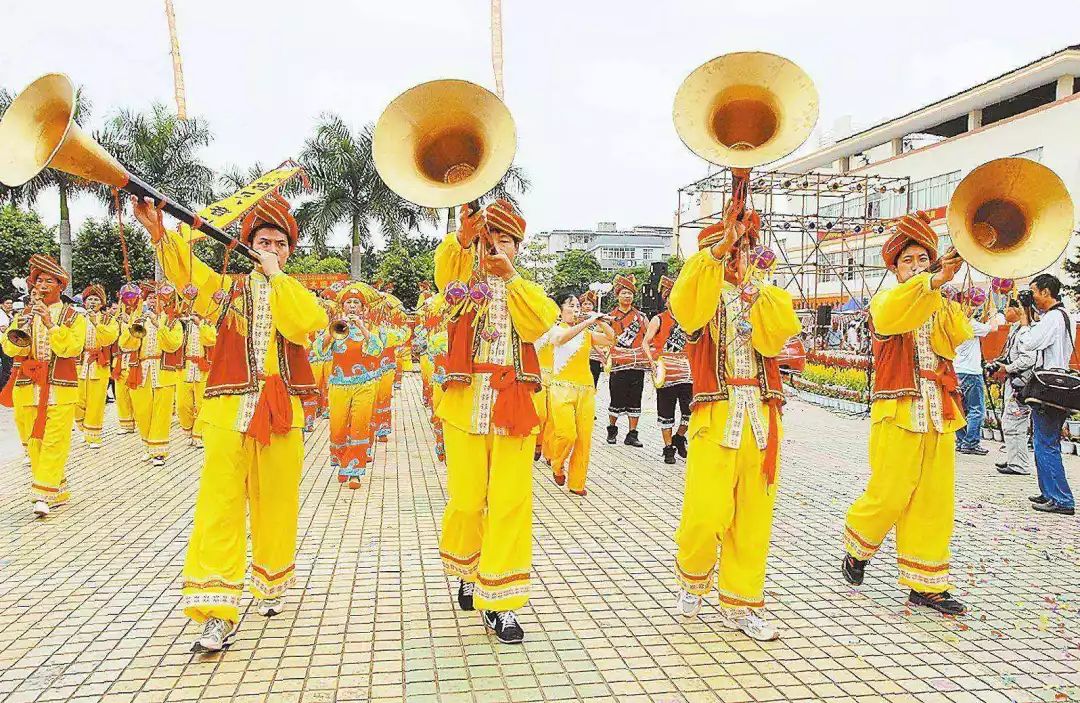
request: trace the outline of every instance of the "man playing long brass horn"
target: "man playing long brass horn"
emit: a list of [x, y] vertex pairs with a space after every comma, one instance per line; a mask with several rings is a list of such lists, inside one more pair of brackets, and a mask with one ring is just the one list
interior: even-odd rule
[[741, 223], [729, 211], [719, 223], [705, 228], [699, 234], [699, 251], [687, 259], [670, 295], [670, 308], [676, 322], [692, 336], [687, 348], [693, 383], [694, 402], [689, 425], [689, 450], [682, 517], [677, 533], [676, 575], [681, 589], [676, 608], [682, 616], [695, 617], [716, 578], [724, 624], [759, 640], [776, 639], [777, 631], [761, 614], [779, 459], [783, 389], [776, 357], [801, 326], [793, 310], [791, 294], [773, 285], [747, 285], [745, 249], [757, 242], [760, 219], [750, 211]]
[[524, 279], [512, 264], [525, 235], [525, 221], [508, 202], [501, 199], [474, 215], [466, 205], [462, 207], [460, 231], [449, 234], [435, 251], [435, 279], [446, 300], [448, 312], [448, 348], [445, 389], [436, 411], [444, 426], [449, 499], [443, 518], [440, 551], [447, 574], [459, 576], [458, 604], [464, 610], [482, 609], [485, 624], [503, 643], [521, 643], [525, 634], [514, 612], [529, 600], [532, 544], [532, 466], [539, 421], [536, 394], [540, 387], [540, 367], [533, 343], [552, 327], [560, 311], [539, 286]]
[[865, 566], [895, 525], [899, 583], [911, 589], [909, 601], [949, 615], [963, 614], [967, 608], [950, 594], [949, 545], [954, 523], [954, 480], [956, 433], [966, 422], [953, 363], [957, 347], [974, 334], [960, 303], [945, 299], [940, 288], [953, 279], [963, 262], [954, 250], [941, 259], [940, 271], [932, 274], [928, 269], [937, 256], [938, 238], [926, 213], [920, 212], [903, 216], [881, 250], [884, 262], [897, 278], [898, 286], [875, 294], [869, 306], [875, 339], [869, 458], [871, 473], [867, 489], [848, 510], [844, 534], [846, 554], [842, 566], [843, 577], [854, 586], [863, 584]]
[[299, 232], [287, 202], [275, 193], [261, 200], [243, 220], [240, 239], [255, 250], [261, 263], [250, 274], [230, 278], [214, 271], [190, 253], [190, 243], [177, 232], [166, 232], [152, 202], [138, 202], [134, 212], [151, 236], [166, 276], [180, 290], [191, 284], [199, 290], [192, 307], [195, 313], [216, 321], [218, 331], [201, 413], [205, 454], [189, 546], [185, 560], [182, 604], [186, 615], [205, 626], [192, 651], [219, 651], [233, 642], [239, 622], [239, 605], [247, 569], [247, 512], [251, 514], [252, 561], [250, 587], [262, 616], [270, 617], [283, 611], [283, 599], [294, 578], [300, 475], [303, 458], [302, 430], [304, 421], [300, 397], [317, 390], [306, 349], [312, 334], [328, 325], [327, 315], [311, 292], [281, 270], [296, 245]]

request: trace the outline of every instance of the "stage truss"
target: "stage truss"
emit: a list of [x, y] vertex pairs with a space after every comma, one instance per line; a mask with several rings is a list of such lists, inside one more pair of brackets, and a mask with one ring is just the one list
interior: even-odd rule
[[[818, 307], [829, 298], [845, 298], [863, 303], [879, 288], [885, 276], [881, 259], [867, 260], [867, 239], [883, 233], [895, 216], [881, 217], [881, 208], [885, 197], [899, 198], [901, 214], [910, 211], [910, 178], [885, 176], [763, 171], [752, 173], [749, 188], [751, 206], [761, 214], [763, 242], [778, 255], [774, 283], [792, 292], [797, 307], [808, 310]], [[730, 170], [726, 168], [678, 190], [678, 237], [696, 236], [697, 231], [720, 220], [731, 195], [732, 179]], [[823, 295], [824, 284], [839, 281], [839, 294]], [[830, 260], [838, 253], [841, 264]]]

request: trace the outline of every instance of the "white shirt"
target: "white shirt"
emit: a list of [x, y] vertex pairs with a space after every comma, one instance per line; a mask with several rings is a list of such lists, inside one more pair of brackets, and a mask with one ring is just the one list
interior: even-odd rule
[[11, 323], [13, 318], [14, 312], [10, 315], [0, 308], [0, 331], [6, 330], [6, 329]]
[[980, 339], [984, 337], [999, 326], [1002, 320], [1000, 314], [995, 314], [988, 323], [984, 323], [974, 318], [970, 319], [975, 337], [960, 344], [957, 348], [954, 363], [954, 369], [958, 373], [982, 375], [982, 357]]
[[[1053, 368], [1069, 368], [1069, 361], [1072, 355], [1074, 344], [1072, 337], [1075, 333], [1075, 322], [1071, 314], [1062, 307], [1043, 313], [1039, 322], [1033, 325], [1030, 332], [1022, 342], [1025, 349], [1036, 352], [1036, 369]], [[1066, 319], [1069, 320], [1066, 328]]]

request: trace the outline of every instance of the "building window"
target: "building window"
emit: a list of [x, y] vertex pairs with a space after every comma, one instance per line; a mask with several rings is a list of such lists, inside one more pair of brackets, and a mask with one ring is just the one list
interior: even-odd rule
[[600, 249], [600, 257], [604, 259], [627, 260], [636, 260], [636, 250], [632, 248], [605, 248]]
[[949, 173], [940, 175], [914, 182], [911, 186], [911, 210], [929, 210], [947, 205], [948, 201], [960, 180], [959, 170]]

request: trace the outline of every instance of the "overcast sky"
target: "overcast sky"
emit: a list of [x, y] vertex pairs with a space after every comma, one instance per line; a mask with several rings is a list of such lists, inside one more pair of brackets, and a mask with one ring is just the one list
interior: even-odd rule
[[[1080, 41], [1080, 2], [1069, 0], [986, 1], [904, 0], [899, 2], [767, 0], [733, 3], [698, 0], [503, 0], [506, 101], [516, 120], [519, 140], [517, 160], [534, 182], [523, 203], [530, 230], [593, 226], [598, 222], [671, 225], [678, 187], [706, 174], [706, 165], [682, 146], [671, 123], [672, 98], [679, 84], [691, 70], [720, 53], [760, 49], [781, 54], [800, 64], [817, 83], [821, 105], [820, 130], [831, 130], [837, 119], [848, 114], [859, 127], [906, 112]], [[175, 0], [189, 114], [206, 118], [216, 138], [204, 157], [213, 168], [259, 161], [268, 166], [299, 153], [320, 112], [335, 111], [356, 128], [374, 120], [392, 97], [418, 82], [443, 77], [465, 78], [492, 89], [488, 0], [279, 1]], [[84, 86], [95, 106], [94, 127], [114, 107], [144, 108], [156, 99], [174, 107], [172, 71], [163, 0], [0, 0], [0, 85], [16, 92], [39, 74], [60, 70]], [[101, 209], [90, 201], [75, 204], [74, 226]], [[54, 196], [46, 193], [38, 208], [49, 223], [57, 221]]]

